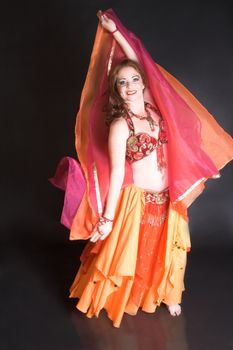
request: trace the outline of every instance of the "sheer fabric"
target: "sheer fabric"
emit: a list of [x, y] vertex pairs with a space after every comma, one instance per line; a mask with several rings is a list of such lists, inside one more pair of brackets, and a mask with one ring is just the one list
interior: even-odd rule
[[[115, 21], [118, 29], [126, 39], [134, 50], [146, 74], [150, 92], [151, 104], [156, 106], [160, 111], [166, 123], [168, 138], [168, 172], [170, 196], [174, 209], [186, 216], [186, 209], [203, 190], [205, 179], [219, 177], [219, 170], [233, 158], [233, 142], [231, 137], [222, 129], [208, 112], [185, 87], [163, 68], [154, 62], [138, 38], [123, 26], [112, 10], [107, 10], [107, 15]], [[117, 63], [125, 57], [121, 49], [110, 34], [99, 25], [96, 36], [86, 80], [83, 90], [75, 130], [75, 141], [78, 157], [85, 180], [86, 188], [78, 209], [69, 224], [71, 228], [70, 239], [89, 238], [101, 212], [107, 195], [109, 183], [109, 164], [107, 148], [108, 129], [105, 123], [105, 115], [104, 108], [108, 100], [107, 81], [109, 70]], [[130, 165], [126, 161], [125, 170], [125, 176], [123, 187], [133, 183]], [[83, 177], [77, 169], [77, 189], [80, 185], [83, 192]], [[68, 200], [63, 211], [70, 211]], [[80, 168], [77, 162], [75, 167]]]
[[[168, 140], [168, 163], [169, 199], [158, 204], [153, 195], [134, 185], [130, 164], [126, 160], [125, 167], [125, 177], [118, 201], [112, 231], [108, 238], [95, 244], [88, 242], [81, 256], [81, 265], [70, 290], [70, 297], [80, 298], [76, 307], [89, 317], [98, 316], [100, 311], [105, 308], [114, 325], [119, 328], [124, 312], [135, 315], [140, 307], [146, 312], [154, 312], [159, 303], [173, 304], [180, 303], [184, 287], [183, 280], [186, 263], [186, 255], [191, 246], [189, 237], [187, 208], [203, 190], [205, 179], [219, 177], [219, 171], [233, 156], [233, 142], [231, 137], [222, 129], [208, 112], [182, 84], [160, 66], [153, 61], [139, 40], [122, 25], [112, 10], [107, 10], [108, 16], [114, 20], [119, 30], [134, 50], [147, 76], [149, 94], [145, 92], [145, 100], [155, 106], [160, 111], [166, 126], [166, 133]], [[121, 49], [110, 34], [105, 31], [99, 26], [97, 32], [87, 76], [83, 90], [75, 128], [75, 143], [79, 162], [69, 157], [62, 158], [54, 178], [50, 179], [53, 184], [66, 191], [62, 219], [62, 223], [70, 228], [70, 239], [87, 239], [91, 237], [93, 229], [103, 209], [109, 186], [109, 163], [107, 145], [109, 130], [105, 123], [105, 114], [104, 110], [108, 100], [107, 82], [109, 70], [125, 57]]]

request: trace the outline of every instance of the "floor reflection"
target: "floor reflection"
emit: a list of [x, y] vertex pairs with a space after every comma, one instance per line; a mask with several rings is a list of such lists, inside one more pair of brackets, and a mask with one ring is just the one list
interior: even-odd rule
[[96, 350], [101, 349], [109, 349], [118, 350], [122, 349], [133, 350], [155, 349], [162, 350], [187, 350], [188, 348], [186, 336], [186, 321], [184, 311], [180, 317], [172, 317], [163, 305], [154, 314], [148, 314], [140, 310], [136, 316], [132, 316], [125, 314], [120, 328], [115, 328], [113, 327], [104, 310], [100, 314], [99, 318], [88, 319], [85, 315], [78, 311], [74, 310], [72, 313], [72, 319], [79, 337], [82, 341], [81, 346], [86, 349], [93, 349], [93, 345]]

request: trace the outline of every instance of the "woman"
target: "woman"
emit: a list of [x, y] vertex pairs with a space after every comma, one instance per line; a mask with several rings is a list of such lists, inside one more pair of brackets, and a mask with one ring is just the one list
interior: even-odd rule
[[[76, 127], [76, 147], [87, 185], [77, 211], [71, 221], [71, 239], [90, 239], [81, 256], [81, 265], [70, 291], [70, 297], [79, 297], [77, 308], [86, 313], [88, 317], [97, 316], [102, 308], [105, 308], [114, 326], [119, 327], [124, 311], [135, 316], [140, 306], [146, 312], [154, 312], [158, 304], [165, 303], [172, 316], [180, 315], [184, 272], [186, 264], [186, 254], [190, 247], [187, 212], [187, 208], [204, 187], [204, 182], [207, 178], [220, 176], [218, 170], [232, 158], [233, 152], [232, 140], [188, 91], [163, 69], [154, 63], [139, 41], [123, 27], [112, 11], [99, 14], [100, 22], [89, 70], [83, 92]], [[107, 118], [110, 125], [109, 129], [104, 126], [105, 115], [104, 108], [108, 99], [109, 103]], [[108, 74], [108, 92], [106, 91], [107, 83]]]

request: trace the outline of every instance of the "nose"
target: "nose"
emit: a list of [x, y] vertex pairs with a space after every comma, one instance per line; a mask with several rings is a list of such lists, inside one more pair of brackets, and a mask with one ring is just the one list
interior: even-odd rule
[[130, 81], [127, 81], [126, 84], [127, 87], [129, 87], [134, 84]]

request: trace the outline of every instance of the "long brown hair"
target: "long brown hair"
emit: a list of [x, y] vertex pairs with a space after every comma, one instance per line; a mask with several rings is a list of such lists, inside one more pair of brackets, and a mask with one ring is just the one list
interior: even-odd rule
[[130, 59], [124, 59], [111, 70], [109, 75], [108, 82], [109, 101], [108, 105], [106, 109], [107, 114], [106, 121], [108, 125], [112, 122], [113, 119], [123, 117], [126, 113], [126, 106], [124, 101], [118, 92], [117, 85], [117, 76], [120, 70], [125, 67], [131, 67], [135, 69], [140, 75], [145, 86], [146, 84], [146, 80], [144, 71], [142, 69], [138, 63]]

